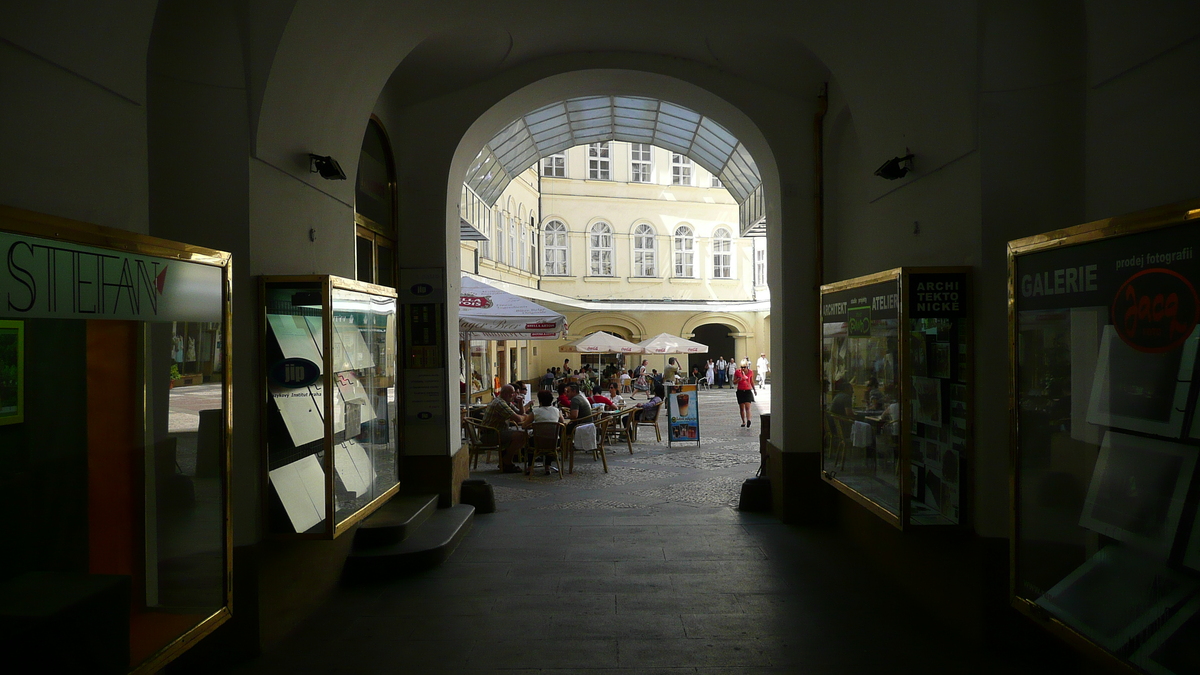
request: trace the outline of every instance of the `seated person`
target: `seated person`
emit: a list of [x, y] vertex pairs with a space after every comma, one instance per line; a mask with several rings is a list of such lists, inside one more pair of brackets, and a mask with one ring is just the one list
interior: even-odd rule
[[622, 370], [619, 377], [619, 385], [622, 390], [631, 386], [632, 377], [628, 370]]
[[532, 423], [545, 422], [565, 422], [562, 411], [555, 405], [555, 398], [552, 392], [547, 390], [543, 390], [538, 392], [537, 396], [539, 405], [532, 408]]
[[659, 383], [655, 383], [652, 395], [648, 400], [637, 405], [637, 409], [626, 419], [635, 423], [641, 420], [644, 414], [648, 420], [653, 414], [655, 408], [663, 402], [665, 395], [665, 389], [663, 385]]
[[569, 407], [571, 397], [567, 390], [571, 385], [565, 381], [558, 385], [558, 397], [557, 404], [564, 407]]
[[612, 407], [607, 409], [617, 409], [624, 406], [625, 401], [619, 392], [618, 385], [614, 382], [609, 382], [607, 398], [611, 401]]
[[615, 405], [610, 397], [598, 392], [597, 392], [592, 395], [587, 397], [589, 401], [592, 405], [602, 404], [605, 410], [611, 410], [615, 409]]
[[565, 415], [569, 422], [569, 427], [572, 428], [584, 420], [591, 422], [592, 410], [591, 403], [582, 394], [578, 386], [573, 384], [567, 386], [567, 392], [570, 397], [570, 406]]
[[499, 433], [501, 469], [504, 473], [516, 473], [522, 470], [515, 465], [515, 457], [526, 442], [527, 436], [523, 430], [509, 425], [514, 424], [520, 426], [527, 424], [532, 418], [519, 412], [512, 406], [511, 402], [515, 394], [515, 389], [507, 384], [500, 387], [499, 395], [488, 404], [481, 422], [483, 426], [496, 429]]
[[872, 376], [868, 380], [866, 392], [864, 394], [864, 402], [867, 409], [873, 411], [882, 411], [884, 407], [884, 393], [880, 390], [878, 381], [876, 377]]
[[851, 417], [853, 414], [853, 386], [847, 381], [843, 379], [839, 379], [834, 384], [834, 390], [835, 394], [830, 405], [830, 412], [835, 415], [846, 417]]

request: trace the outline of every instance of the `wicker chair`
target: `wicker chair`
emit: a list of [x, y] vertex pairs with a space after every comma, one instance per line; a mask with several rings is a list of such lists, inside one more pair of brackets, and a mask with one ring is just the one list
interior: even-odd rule
[[636, 440], [638, 427], [647, 426], [651, 426], [655, 429], [657, 441], [661, 443], [661, 431], [658, 424], [658, 419], [660, 411], [662, 407], [662, 403], [648, 409], [641, 409], [642, 411], [632, 426], [635, 441]]
[[493, 451], [500, 455], [500, 447], [499, 432], [495, 429], [484, 426], [478, 421], [471, 418], [463, 419], [463, 425], [467, 435], [471, 465], [471, 469], [477, 469], [480, 454], [485, 454], [485, 463], [490, 463], [490, 458]]
[[[526, 471], [527, 475], [532, 475], [533, 466], [539, 456], [553, 457], [558, 466], [560, 481], [563, 477], [564, 469], [562, 462], [562, 456], [560, 452], [565, 434], [566, 426], [563, 422], [536, 422], [532, 424], [533, 433], [527, 451], [527, 464]], [[549, 465], [546, 472], [549, 473]]]

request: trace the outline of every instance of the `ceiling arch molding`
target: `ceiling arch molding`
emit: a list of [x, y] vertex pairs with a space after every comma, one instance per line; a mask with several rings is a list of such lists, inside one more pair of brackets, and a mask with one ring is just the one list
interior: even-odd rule
[[641, 322], [627, 314], [607, 312], [591, 312], [569, 322], [569, 329], [572, 339], [584, 336], [598, 330], [611, 330], [615, 329], [629, 336], [635, 341], [647, 338], [645, 325]]
[[733, 333], [741, 334], [747, 337], [752, 337], [754, 333], [753, 327], [744, 319], [736, 314], [725, 312], [705, 312], [692, 315], [683, 324], [682, 331], [686, 334], [694, 334], [696, 329], [702, 325], [711, 324], [725, 325], [733, 328]]

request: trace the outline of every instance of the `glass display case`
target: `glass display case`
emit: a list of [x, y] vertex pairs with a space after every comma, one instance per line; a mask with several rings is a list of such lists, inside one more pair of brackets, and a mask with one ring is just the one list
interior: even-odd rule
[[267, 409], [264, 416], [268, 490], [268, 523], [272, 535], [334, 538], [387, 501], [399, 488], [396, 430], [396, 295], [393, 289], [331, 276], [261, 277], [264, 385]]
[[1009, 242], [1009, 299], [1013, 413], [1013, 469], [1012, 602], [1018, 609], [1063, 638], [1099, 655], [1155, 674], [1200, 672], [1200, 524], [1196, 475], [1200, 441], [1196, 380], [1200, 268], [1194, 254], [1200, 242], [1200, 228], [1189, 220], [1200, 217], [1200, 200]]
[[899, 268], [821, 287], [822, 337], [822, 476], [827, 482], [895, 526], [955, 526], [964, 522], [962, 490], [970, 454], [971, 362], [968, 268]]
[[[154, 672], [230, 617], [232, 569], [228, 464], [231, 431], [229, 360], [218, 348], [230, 338], [230, 254], [0, 206], [0, 243], [6, 259], [0, 282], [0, 416], [0, 505], [9, 520], [4, 556], [0, 556], [0, 615], [11, 645], [28, 653], [8, 652], [12, 662], [38, 662], [42, 670], [68, 672]], [[208, 338], [206, 367], [192, 387], [175, 387], [173, 354], [180, 326], [202, 327]]]

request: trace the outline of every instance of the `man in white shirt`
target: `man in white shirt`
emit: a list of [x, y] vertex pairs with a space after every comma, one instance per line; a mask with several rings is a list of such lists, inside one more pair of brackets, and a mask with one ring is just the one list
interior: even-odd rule
[[762, 353], [758, 359], [756, 365], [756, 373], [758, 380], [758, 386], [761, 387], [765, 385], [765, 381], [766, 373], [769, 372], [769, 362], [764, 353]]

